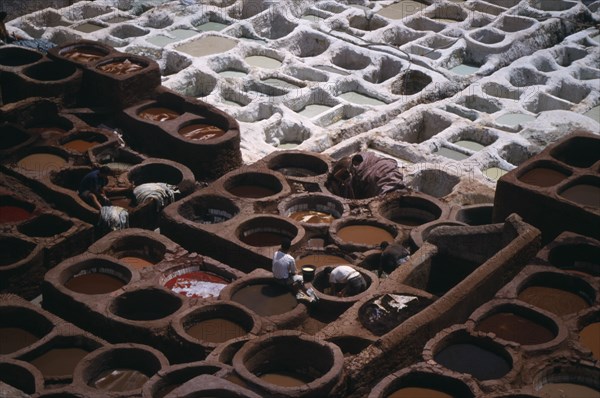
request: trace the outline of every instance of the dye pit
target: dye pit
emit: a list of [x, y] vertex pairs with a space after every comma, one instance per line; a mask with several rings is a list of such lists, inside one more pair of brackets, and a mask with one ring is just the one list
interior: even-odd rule
[[[191, 396], [409, 398], [600, 397], [600, 154], [600, 50], [598, 30], [600, 2], [559, 0], [325, 1], [222, 1], [108, 0], [57, 2], [52, 6], [17, 17], [9, 12], [8, 30], [26, 39], [45, 39], [57, 45], [46, 54], [12, 44], [0, 47], [0, 396], [82, 396], [184, 397]], [[103, 163], [115, 170], [111, 187], [166, 182], [179, 190], [172, 200], [139, 202], [131, 195], [113, 196], [113, 203], [129, 211], [129, 228], [112, 231], [97, 226], [99, 214], [76, 194], [79, 179], [92, 167]], [[362, 150], [395, 160], [408, 189], [359, 200], [335, 195], [326, 172], [342, 157]], [[291, 239], [298, 274], [305, 272], [320, 301], [311, 305], [271, 279], [271, 258], [283, 238]], [[366, 291], [348, 298], [326, 295], [323, 268], [343, 264], [357, 266], [369, 284]], [[412, 249], [411, 259], [389, 274], [378, 275], [381, 241], [404, 243]]]

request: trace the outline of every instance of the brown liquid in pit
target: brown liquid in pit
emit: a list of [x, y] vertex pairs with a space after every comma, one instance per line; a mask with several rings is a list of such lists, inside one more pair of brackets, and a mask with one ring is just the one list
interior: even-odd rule
[[65, 283], [65, 287], [77, 293], [90, 294], [103, 294], [112, 292], [124, 286], [127, 283], [116, 277], [111, 275], [100, 273], [90, 273], [81, 275], [72, 278]]
[[179, 134], [185, 138], [190, 140], [203, 141], [219, 137], [225, 134], [226, 131], [214, 125], [197, 123], [198, 124], [189, 125], [179, 130]]
[[181, 115], [180, 113], [174, 110], [164, 107], [150, 107], [152, 108], [147, 108], [137, 114], [140, 118], [152, 121], [161, 122], [175, 119]]
[[93, 387], [104, 390], [111, 391], [127, 391], [141, 388], [149, 379], [148, 376], [139, 371], [131, 369], [110, 369], [112, 370], [107, 370], [101, 373], [97, 379], [92, 383]]
[[213, 318], [209, 319], [203, 320], [195, 324], [185, 331], [186, 333], [195, 338], [202, 341], [207, 341], [213, 343], [221, 343], [231, 339], [243, 336], [248, 332], [238, 324], [228, 319], [222, 318]]
[[90, 352], [80, 348], [56, 348], [50, 350], [38, 357], [30, 361], [33, 365], [39, 369], [45, 377], [72, 376], [75, 366]]
[[18, 166], [26, 170], [34, 171], [41, 175], [49, 173], [50, 171], [59, 169], [64, 166], [67, 162], [63, 157], [49, 153], [36, 153], [24, 157], [20, 159], [17, 163]]
[[578, 295], [565, 290], [541, 286], [532, 286], [525, 289], [518, 295], [518, 299], [553, 313], [560, 316], [577, 312], [590, 306], [587, 301]]
[[569, 383], [551, 383], [547, 384], [544, 384], [541, 389], [536, 392], [543, 398], [600, 398], [600, 392], [590, 387], [582, 385]]
[[318, 267], [330, 265], [336, 265], [349, 264], [349, 261], [342, 257], [324, 254], [310, 254], [299, 259], [296, 263], [298, 269], [305, 265], [313, 265]]
[[378, 245], [383, 241], [391, 242], [395, 239], [387, 230], [377, 227], [369, 225], [352, 225], [341, 228], [337, 233], [338, 236], [342, 241], [368, 245]]
[[124, 75], [132, 73], [144, 69], [144, 66], [126, 59], [126, 60], [118, 62], [113, 62], [106, 64], [98, 66], [97, 68], [102, 71], [108, 73], [116, 75]]
[[266, 373], [259, 376], [263, 381], [280, 386], [285, 387], [298, 387], [309, 383], [314, 379], [304, 376], [304, 375], [291, 372], [275, 372], [271, 373]]
[[463, 373], [468, 373], [480, 380], [499, 379], [510, 371], [511, 365], [506, 359], [494, 352], [474, 344], [466, 343], [458, 343], [447, 346], [434, 356], [434, 360], [448, 369]]
[[131, 256], [127, 256], [125, 257], [121, 257], [119, 260], [132, 267], [136, 269], [141, 269], [145, 267], [151, 266], [154, 264], [153, 263], [143, 258]]
[[592, 185], [586, 184], [578, 184], [568, 188], [559, 195], [569, 200], [577, 203], [581, 205], [593, 207], [600, 208], [600, 187]]
[[587, 348], [592, 351], [593, 356], [596, 360], [600, 360], [600, 322], [595, 322], [585, 327], [580, 331], [579, 336], [579, 340], [581, 344]]
[[255, 284], [243, 287], [237, 291], [232, 295], [231, 300], [239, 303], [251, 310], [262, 316], [267, 316], [283, 314], [293, 309], [298, 305], [295, 297], [289, 289], [275, 284]]
[[277, 246], [281, 244], [282, 240], [288, 236], [277, 233], [268, 231], [258, 231], [249, 234], [240, 236], [240, 240], [248, 245], [256, 247]]
[[270, 188], [258, 185], [238, 185], [226, 189], [232, 194], [239, 197], [250, 198], [261, 198], [273, 195], [279, 192]]
[[427, 388], [415, 387], [404, 387], [389, 395], [385, 398], [453, 398], [453, 396], [446, 393], [440, 391]]
[[289, 217], [299, 222], [310, 223], [324, 223], [329, 224], [334, 221], [335, 218], [330, 214], [328, 213], [312, 210], [305, 210], [303, 211], [298, 211], [290, 214]]
[[557, 184], [563, 180], [567, 177], [567, 175], [559, 171], [550, 168], [538, 167], [540, 168], [535, 168], [518, 177], [520, 181], [524, 182], [528, 184], [543, 187], [549, 187]]
[[65, 147], [64, 148], [73, 150], [81, 153], [85, 152], [90, 148], [101, 143], [98, 141], [88, 141], [80, 139], [74, 139], [76, 140], [69, 141], [61, 146]]
[[106, 55], [99, 51], [88, 49], [84, 51], [78, 50], [69, 51], [61, 54], [65, 57], [81, 63], [90, 63], [99, 59]]
[[3, 355], [12, 353], [29, 346], [39, 340], [39, 338], [28, 331], [20, 328], [12, 327], [0, 327], [0, 355]]
[[476, 330], [486, 332], [491, 332], [496, 334], [500, 338], [507, 340], [516, 342], [523, 345], [528, 345], [541, 344], [552, 340], [555, 336], [553, 332], [545, 327], [527, 318], [511, 313], [497, 313], [484, 319], [477, 325]]
[[32, 215], [32, 213], [22, 207], [6, 205], [7, 206], [0, 206], [0, 223], [9, 223], [23, 221], [29, 219]]

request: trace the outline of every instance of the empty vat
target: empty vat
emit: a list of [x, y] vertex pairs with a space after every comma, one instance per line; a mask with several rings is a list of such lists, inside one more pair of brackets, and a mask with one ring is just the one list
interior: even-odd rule
[[239, 212], [239, 208], [229, 199], [221, 196], [211, 195], [203, 195], [199, 196], [195, 196], [187, 200], [178, 207], [178, 212], [182, 217], [195, 223], [204, 224], [218, 224], [229, 220], [236, 216]]
[[174, 294], [170, 294], [163, 290], [154, 288], [148, 288], [146, 289], [137, 290], [127, 292], [119, 296], [110, 304], [109, 309], [110, 312], [124, 319], [135, 321], [149, 321], [161, 319], [173, 314], [181, 307], [182, 303], [181, 299]]

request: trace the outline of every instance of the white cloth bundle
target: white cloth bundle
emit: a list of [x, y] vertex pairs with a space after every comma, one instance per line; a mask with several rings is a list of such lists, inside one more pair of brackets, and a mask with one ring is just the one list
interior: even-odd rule
[[100, 216], [99, 225], [107, 228], [112, 231], [124, 229], [129, 227], [129, 215], [126, 209], [118, 206], [103, 206], [100, 210]]
[[138, 204], [141, 204], [148, 200], [155, 199], [156, 207], [156, 211], [159, 211], [167, 205], [175, 201], [175, 194], [180, 193], [176, 186], [171, 185], [164, 183], [145, 183], [134, 188], [133, 192]]

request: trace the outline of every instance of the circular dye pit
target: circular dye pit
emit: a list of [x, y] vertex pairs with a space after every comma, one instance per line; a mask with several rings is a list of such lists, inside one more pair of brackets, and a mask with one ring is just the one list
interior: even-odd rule
[[384, 228], [371, 225], [361, 224], [363, 225], [350, 225], [342, 227], [337, 231], [337, 235], [342, 241], [350, 243], [369, 245], [379, 245], [382, 241], [393, 242], [394, 240], [394, 236]]
[[125, 75], [140, 71], [145, 68], [145, 65], [132, 61], [128, 59], [123, 60], [115, 61], [102, 64], [97, 66], [97, 69], [103, 72], [115, 75]]
[[579, 333], [579, 341], [581, 345], [592, 351], [593, 356], [596, 360], [600, 360], [600, 322], [596, 322], [588, 325], [583, 328]]
[[259, 216], [243, 223], [238, 227], [236, 234], [240, 241], [248, 245], [255, 247], [260, 247], [279, 246], [284, 239], [288, 239], [292, 241], [299, 235], [303, 235], [303, 231], [300, 231], [297, 226], [283, 219], [265, 216]]
[[576, 203], [580, 205], [593, 207], [596, 208], [600, 208], [600, 186], [593, 185], [589, 184], [576, 184], [569, 187], [560, 193], [560, 197], [561, 196], [566, 199]]
[[2, 237], [0, 240], [0, 268], [14, 264], [24, 260], [30, 256], [36, 247], [34, 243], [16, 238], [12, 237]]
[[314, 210], [299, 210], [301, 211], [296, 211], [290, 214], [288, 217], [296, 221], [305, 223], [318, 224], [324, 223], [329, 224], [335, 220], [334, 216], [328, 213]]
[[264, 173], [242, 173], [234, 176], [225, 182], [224, 187], [229, 193], [238, 197], [254, 199], [263, 198], [271, 196], [280, 193], [283, 188], [283, 184], [278, 178], [273, 175]]
[[181, 128], [178, 132], [182, 137], [189, 140], [198, 141], [204, 141], [220, 137], [224, 135], [226, 131], [217, 126], [209, 124], [199, 123], [194, 123]]
[[540, 286], [529, 286], [518, 294], [518, 299], [535, 306], [560, 316], [571, 314], [589, 307], [590, 305], [584, 298], [579, 295], [569, 291], [552, 287]]
[[[279, 172], [289, 177], [311, 177], [324, 174], [328, 171], [328, 164], [323, 160], [317, 156], [305, 153], [286, 152], [288, 153], [283, 153], [275, 154], [268, 162], [269, 169]], [[283, 147], [279, 144], [279, 148]]]
[[186, 333], [198, 340], [203, 341], [207, 341], [213, 343], [221, 343], [231, 339], [241, 337], [247, 334], [247, 330], [243, 326], [232, 320], [224, 318], [210, 318], [195, 323], [186, 329]]
[[12, 67], [21, 66], [33, 63], [39, 61], [44, 56], [36, 51], [20, 47], [5, 47], [0, 50], [0, 65]]
[[330, 224], [336, 219], [340, 218], [347, 208], [340, 201], [324, 195], [306, 194], [296, 196], [291, 197], [283, 201], [278, 207], [281, 214], [298, 222], [309, 224]]
[[255, 185], [239, 185], [229, 188], [228, 191], [232, 194], [239, 197], [248, 198], [261, 198], [271, 196], [277, 194], [279, 191], [270, 187]]
[[111, 303], [109, 310], [116, 315], [129, 320], [138, 321], [149, 321], [161, 319], [170, 315], [177, 311], [183, 303], [179, 297], [158, 289], [147, 289], [132, 291], [122, 294]]
[[403, 387], [386, 396], [386, 398], [454, 398], [454, 396], [441, 391], [429, 388], [419, 387]]
[[302, 257], [296, 261], [296, 265], [298, 269], [305, 265], [313, 265], [317, 267], [348, 264], [352, 263], [343, 257], [321, 253], [314, 254], [310, 254]]
[[422, 197], [412, 196], [402, 196], [402, 197], [379, 204], [378, 211], [380, 215], [393, 222], [404, 226], [411, 227], [418, 226], [438, 219], [442, 216], [443, 210], [440, 203]]
[[119, 258], [119, 262], [120, 261], [138, 270], [147, 267], [154, 265], [154, 263], [145, 258], [134, 256], [126, 256]]
[[66, 159], [58, 155], [50, 153], [34, 153], [21, 158], [16, 164], [21, 168], [28, 171], [37, 172], [40, 176], [47, 175], [51, 171], [57, 170], [65, 166], [67, 163]]
[[29, 331], [19, 327], [0, 327], [0, 355], [4, 355], [12, 353], [24, 348], [30, 346], [39, 340], [39, 337]]
[[551, 249], [549, 256], [549, 260], [552, 265], [558, 268], [568, 271], [581, 273], [596, 276], [600, 276], [600, 246], [582, 243], [580, 244], [567, 244], [558, 246]]
[[31, 78], [39, 81], [48, 82], [57, 81], [69, 78], [77, 73], [77, 69], [71, 65], [63, 64], [52, 62], [42, 62], [26, 68], [24, 74]]
[[554, 332], [543, 325], [529, 318], [510, 312], [497, 313], [485, 318], [477, 324], [476, 330], [484, 332], [492, 332], [498, 337], [505, 340], [516, 342], [522, 345], [529, 345], [542, 344], [552, 340], [556, 336]]
[[156, 122], [162, 122], [175, 119], [182, 114], [170, 108], [164, 107], [149, 107], [142, 110], [136, 115], [143, 119]]
[[25, 222], [17, 227], [18, 231], [30, 237], [52, 237], [63, 233], [69, 230], [73, 226], [73, 222], [69, 220], [66, 220], [58, 216], [50, 214], [43, 214], [30, 221]]
[[77, 152], [82, 153], [86, 152], [89, 149], [103, 142], [104, 141], [96, 140], [75, 139], [62, 144], [63, 148]]
[[250, 231], [240, 237], [241, 241], [251, 246], [257, 247], [261, 247], [276, 246], [281, 244], [282, 240], [288, 238], [287, 234], [283, 234], [278, 231], [259, 230], [257, 231]]
[[110, 293], [119, 289], [126, 285], [126, 282], [117, 276], [105, 273], [95, 272], [89, 272], [76, 275], [67, 281], [64, 286], [70, 290], [75, 292], [89, 295]]
[[543, 385], [542, 388], [536, 391], [542, 398], [566, 398], [564, 397], [573, 398], [600, 398], [600, 391], [594, 389], [590, 387], [578, 384], [568, 383], [549, 383]]
[[221, 291], [229, 282], [229, 281], [215, 274], [202, 271], [196, 271], [192, 272], [188, 272], [174, 277], [166, 282], [164, 286], [174, 292], [187, 297], [201, 297], [205, 298], [210, 297], [218, 297]]
[[274, 372], [264, 373], [258, 376], [260, 379], [268, 383], [284, 387], [298, 387], [306, 384], [311, 382], [314, 379], [301, 373], [288, 371], [289, 372]]
[[530, 185], [542, 187], [548, 187], [553, 186], [559, 183], [569, 176], [568, 174], [552, 168], [544, 167], [538, 167], [527, 171], [518, 177], [519, 180]]
[[285, 287], [275, 284], [261, 283], [259, 284], [253, 284], [242, 287], [231, 296], [231, 300], [240, 304], [262, 316], [270, 316], [282, 314], [292, 310], [297, 306], [297, 302], [293, 293]]
[[511, 363], [497, 353], [475, 344], [469, 343], [459, 343], [449, 345], [443, 349], [434, 356], [435, 361], [449, 369], [461, 373], [467, 373], [479, 380], [484, 380], [499, 379], [508, 373], [511, 369]]
[[44, 377], [48, 377], [71, 376], [77, 364], [90, 352], [81, 348], [73, 347], [71, 348], [54, 348], [31, 360], [29, 362], [41, 371]]
[[239, 213], [239, 208], [230, 200], [224, 197], [216, 196], [197, 196], [186, 201], [179, 206], [178, 211], [181, 216], [193, 222], [203, 224], [218, 224], [229, 220]]
[[116, 369], [112, 369], [106, 370], [99, 374], [98, 376], [90, 385], [98, 389], [108, 391], [121, 392], [139, 389], [149, 380], [148, 376], [138, 370], [118, 368]]

